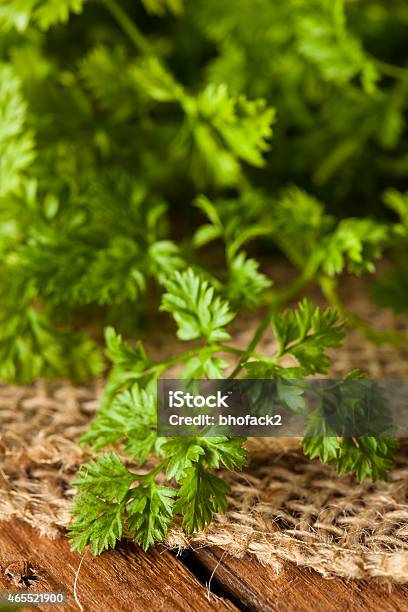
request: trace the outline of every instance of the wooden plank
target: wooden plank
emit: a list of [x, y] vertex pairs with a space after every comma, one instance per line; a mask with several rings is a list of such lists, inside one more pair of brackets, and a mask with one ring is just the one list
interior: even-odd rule
[[[190, 565], [195, 565], [194, 570], [208, 581], [212, 572], [211, 589], [227, 594], [235, 603], [236, 607], [229, 600], [212, 595], [208, 600], [206, 588], [176, 557], [163, 548], [157, 548], [145, 553], [129, 542], [95, 559], [88, 552], [83, 561], [77, 584], [77, 596], [84, 610], [106, 612], [145, 612], [147, 606], [152, 611], [196, 611], [249, 609], [264, 612], [303, 612], [309, 610], [316, 612], [337, 612], [345, 610], [356, 612], [391, 612], [408, 609], [408, 586], [397, 586], [390, 592], [376, 583], [363, 581], [327, 580], [316, 573], [288, 564], [279, 576], [270, 567], [261, 565], [250, 557], [240, 559], [225, 555], [219, 548], [203, 548], [190, 554]], [[15, 522], [0, 524], [0, 590], [53, 591], [67, 592], [68, 604], [62, 608], [51, 608], [72, 611], [79, 609], [73, 598], [73, 584], [82, 555], [70, 552], [68, 543], [64, 537], [53, 541], [38, 536], [37, 532], [26, 525]], [[43, 606], [32, 609], [50, 611], [50, 607]]]
[[224, 592], [240, 607], [261, 612], [304, 612], [310, 610], [314, 612], [336, 612], [348, 610], [355, 612], [395, 612], [399, 610], [408, 610], [408, 585], [397, 585], [391, 590], [373, 581], [347, 581], [343, 579], [326, 579], [314, 571], [309, 571], [287, 562], [283, 572], [277, 575], [271, 567], [264, 566], [248, 556], [241, 558], [230, 557], [215, 547], [196, 550], [192, 554], [194, 559], [204, 567], [213, 584], [221, 584]]
[[[157, 547], [146, 553], [130, 542], [119, 546], [117, 550], [107, 552], [95, 559], [87, 553], [82, 564], [77, 583], [77, 596], [84, 610], [103, 612], [146, 612], [146, 610], [184, 611], [237, 610], [231, 602], [213, 595], [209, 599], [206, 589], [184, 565], [167, 550]], [[39, 537], [37, 532], [24, 523], [0, 523], [0, 591], [23, 590], [30, 592], [58, 591], [67, 593], [67, 603], [64, 607], [52, 606], [36, 607], [32, 609], [50, 612], [51, 608], [68, 612], [80, 609], [74, 599], [73, 590], [75, 578], [82, 556], [70, 551], [69, 544], [65, 537], [54, 540]]]

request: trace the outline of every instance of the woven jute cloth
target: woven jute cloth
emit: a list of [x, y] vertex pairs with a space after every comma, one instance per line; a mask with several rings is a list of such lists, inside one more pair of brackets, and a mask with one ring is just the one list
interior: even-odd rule
[[[233, 555], [250, 554], [279, 571], [286, 559], [314, 569], [324, 575], [357, 578], [373, 577], [390, 582], [408, 583], [408, 441], [401, 440], [395, 466], [387, 482], [358, 484], [353, 476], [338, 477], [333, 469], [304, 457], [297, 439], [258, 439], [248, 440], [250, 462], [241, 473], [221, 472], [231, 487], [228, 513], [217, 517], [205, 531], [188, 537], [177, 524], [169, 533], [165, 544], [176, 549], [191, 546], [216, 545]], [[78, 446], [78, 439], [95, 413], [104, 384], [100, 380], [80, 388], [66, 382], [50, 383], [38, 381], [35, 385], [25, 387], [0, 385], [0, 520], [22, 519], [47, 536], [54, 537], [63, 533], [71, 519], [74, 491], [71, 483], [80, 464], [90, 459], [90, 453]], [[407, 348], [376, 347], [352, 330], [342, 350], [334, 352], [331, 375], [341, 375], [352, 368], [362, 368], [375, 378], [408, 378]], [[372, 307], [363, 297], [358, 285], [349, 280], [345, 288], [348, 305], [378, 329], [407, 330], [407, 322]], [[238, 345], [245, 345], [257, 322], [249, 318], [238, 321], [233, 331], [233, 341]], [[176, 350], [161, 333], [150, 340], [150, 353], [157, 357]], [[266, 353], [273, 350], [273, 338], [266, 336], [260, 349]]]

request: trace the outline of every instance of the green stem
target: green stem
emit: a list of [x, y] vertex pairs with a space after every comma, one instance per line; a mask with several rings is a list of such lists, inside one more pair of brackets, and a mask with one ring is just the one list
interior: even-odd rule
[[155, 479], [158, 474], [167, 466], [168, 460], [169, 459], [166, 459], [160, 463], [155, 467], [153, 468], [148, 472], [144, 474], [140, 474], [134, 473], [135, 481], [144, 482], [154, 482]]
[[375, 330], [362, 319], [350, 311], [345, 305], [341, 299], [337, 291], [337, 280], [322, 275], [318, 280], [320, 286], [326, 298], [350, 324], [351, 326], [355, 328], [367, 338], [377, 344], [388, 343], [398, 345], [404, 344], [406, 340], [403, 334], [392, 331], [383, 331]]
[[159, 370], [163, 372], [171, 367], [187, 360], [197, 355], [197, 353], [202, 349], [196, 348], [189, 351], [181, 353], [173, 358], [160, 362], [154, 363], [151, 367], [147, 369], [142, 371], [139, 376], [136, 376], [136, 378], [142, 378], [151, 374], [153, 374]]
[[255, 349], [269, 325], [272, 318], [283, 304], [296, 296], [303, 287], [314, 277], [314, 266], [306, 266], [304, 270], [287, 289], [273, 294], [268, 311], [258, 326], [247, 348], [242, 354], [238, 363], [228, 378], [234, 378], [238, 374], [249, 357], [253, 355]]
[[268, 312], [261, 321], [255, 332], [251, 341], [246, 350], [242, 354], [240, 359], [238, 363], [228, 378], [233, 378], [239, 373], [247, 359], [252, 355], [254, 350], [268, 327], [275, 310], [269, 310]]
[[288, 288], [280, 291], [271, 291], [266, 302], [269, 305], [274, 307], [277, 303], [278, 307], [296, 297], [302, 288], [313, 280], [317, 270], [313, 264], [306, 264], [304, 269]]
[[402, 67], [387, 63], [377, 59], [373, 59], [374, 63], [378, 69], [383, 75], [398, 79], [406, 80], [408, 77], [408, 69]]
[[236, 348], [228, 345], [220, 344], [215, 347], [215, 351], [220, 351], [229, 353], [241, 356], [244, 351], [241, 349]]
[[138, 50], [143, 53], [150, 54], [151, 52], [151, 48], [150, 44], [146, 38], [116, 0], [101, 0], [107, 9], [112, 15], [116, 21], [128, 36]]
[[152, 366], [140, 374], [140, 378], [153, 373], [158, 369], [164, 371], [177, 364], [187, 361], [196, 356], [200, 351], [204, 350], [210, 354], [213, 354], [219, 352], [225, 352], [240, 356], [245, 352], [243, 350], [228, 345], [220, 344], [201, 347], [197, 347], [191, 350], [179, 354], [174, 357], [164, 361], [156, 363]]

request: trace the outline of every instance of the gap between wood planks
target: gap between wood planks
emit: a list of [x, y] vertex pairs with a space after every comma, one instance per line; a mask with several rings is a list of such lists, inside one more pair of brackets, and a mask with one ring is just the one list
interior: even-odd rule
[[203, 547], [198, 549], [186, 551], [180, 557], [186, 565], [202, 582], [207, 583], [211, 578], [211, 589], [219, 595], [229, 598], [239, 609], [263, 612], [338, 612], [348, 610], [355, 612], [395, 612], [401, 610], [408, 610], [408, 585], [398, 585], [390, 589], [388, 585], [380, 584], [374, 581], [362, 581], [324, 578], [315, 571], [298, 567], [292, 563], [285, 563], [283, 571], [277, 575], [271, 566], [264, 566], [248, 555], [241, 558], [232, 557], [217, 547]]

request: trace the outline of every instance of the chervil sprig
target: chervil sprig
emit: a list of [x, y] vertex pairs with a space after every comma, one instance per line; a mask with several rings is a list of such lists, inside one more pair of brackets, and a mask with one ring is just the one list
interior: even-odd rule
[[[162, 310], [171, 313], [176, 322], [180, 339], [197, 342], [196, 347], [164, 362], [152, 362], [140, 344], [133, 349], [111, 330], [107, 333], [108, 353], [115, 363], [101, 409], [82, 439], [82, 443], [90, 443], [95, 452], [114, 445], [130, 463], [149, 470], [142, 475], [134, 474], [116, 454], [103, 455], [81, 468], [77, 484], [78, 490], [71, 533], [75, 548], [81, 550], [89, 543], [95, 555], [116, 542], [123, 534], [133, 538], [145, 548], [157, 541], [162, 541], [178, 515], [187, 533], [200, 530], [210, 523], [215, 512], [226, 512], [229, 487], [216, 471], [221, 469], [240, 470], [246, 463], [245, 438], [218, 438], [192, 437], [159, 438], [156, 432], [156, 396], [155, 379], [177, 363], [184, 367], [184, 375], [190, 378], [221, 377], [228, 363], [223, 356], [226, 352], [238, 358], [238, 371], [244, 370], [248, 378], [276, 379], [279, 399], [292, 411], [299, 412], [304, 408], [303, 388], [286, 382], [300, 380], [306, 375], [326, 372], [330, 364], [326, 349], [340, 346], [344, 335], [344, 326], [334, 310], [315, 307], [307, 300], [301, 301], [295, 310], [272, 311], [267, 320], [277, 340], [278, 349], [273, 355], [258, 355], [256, 346], [263, 334], [258, 334], [247, 349], [236, 349], [224, 343], [230, 338], [226, 329], [234, 317], [227, 302], [219, 297], [211, 283], [189, 268], [165, 282], [166, 291], [162, 299]], [[339, 438], [326, 431], [327, 436], [316, 435], [316, 423], [320, 413], [312, 414], [304, 444], [306, 454], [336, 466], [339, 473], [354, 472], [360, 480], [366, 477], [383, 478], [392, 465], [392, 454], [396, 442], [390, 437], [379, 440], [367, 436], [351, 440]], [[293, 358], [293, 367], [284, 367], [282, 359]]]

